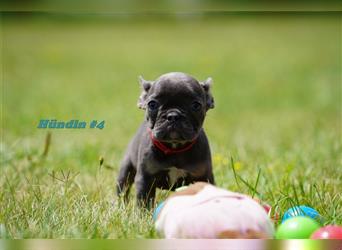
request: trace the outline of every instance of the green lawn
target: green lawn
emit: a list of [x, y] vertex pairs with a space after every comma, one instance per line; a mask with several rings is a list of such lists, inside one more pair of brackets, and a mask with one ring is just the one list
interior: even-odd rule
[[[1, 190], [0, 195], [0, 238], [150, 238], [158, 237], [154, 229], [151, 213], [137, 209], [132, 201], [127, 207], [116, 200], [115, 183], [119, 163], [127, 144], [145, 116], [136, 106], [139, 94], [138, 75], [151, 80], [168, 71], [184, 71], [201, 80], [210, 76], [214, 79], [213, 92], [217, 106], [208, 113], [205, 124], [213, 155], [214, 172], [218, 186], [256, 196], [268, 203], [281, 215], [290, 207], [296, 204], [308, 205], [317, 209], [325, 219], [325, 224], [342, 224], [342, 191], [341, 80], [341, 27], [340, 16], [317, 15], [246, 15], [234, 14], [220, 17], [182, 16], [177, 20], [155, 16], [135, 19], [123, 15], [117, 18], [80, 16], [73, 18], [46, 15], [39, 18], [2, 16], [1, 30], [3, 75], [2, 92]], [[41, 157], [47, 130], [37, 129], [38, 122], [42, 118], [64, 120], [105, 120], [105, 129], [53, 130], [50, 149], [46, 157]], [[166, 198], [167, 192], [160, 192], [159, 201]], [[101, 168], [98, 159], [104, 157], [104, 164]]]

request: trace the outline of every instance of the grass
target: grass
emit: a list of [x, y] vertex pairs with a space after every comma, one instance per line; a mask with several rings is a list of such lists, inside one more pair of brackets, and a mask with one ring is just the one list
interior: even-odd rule
[[[171, 71], [185, 71], [201, 79], [211, 76], [214, 80], [213, 92], [217, 106], [208, 113], [205, 124], [213, 155], [214, 172], [218, 186], [257, 197], [273, 207], [273, 212], [282, 215], [289, 207], [299, 204], [313, 206], [324, 218], [324, 224], [342, 224], [341, 192], [342, 188], [341, 97], [341, 25], [339, 16], [317, 15], [249, 15], [245, 14], [214, 17], [180, 16], [178, 20], [156, 17], [139, 19], [99, 17], [94, 18], [46, 16], [17, 18], [7, 15], [2, 17], [2, 33], [3, 59], [0, 218], [0, 238], [157, 238], [150, 212], [138, 210], [133, 202], [125, 206], [115, 197], [115, 181], [119, 163], [128, 142], [144, 117], [143, 112], [135, 107], [140, 92], [136, 78], [141, 74], [147, 79], [153, 79], [163, 73]], [[64, 120], [105, 120], [105, 129], [53, 130], [48, 154], [42, 156], [48, 131], [35, 128], [41, 118]], [[158, 201], [167, 198], [167, 192], [159, 192]], [[98, 163], [101, 156], [104, 160], [103, 166]]]

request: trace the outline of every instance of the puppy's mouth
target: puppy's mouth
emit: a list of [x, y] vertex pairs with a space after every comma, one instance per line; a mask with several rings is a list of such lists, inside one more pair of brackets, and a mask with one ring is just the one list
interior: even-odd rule
[[196, 134], [192, 128], [190, 132], [189, 127], [188, 129], [182, 128], [178, 128], [174, 126], [170, 125], [165, 128], [161, 129], [157, 128], [153, 129], [153, 134], [155, 138], [162, 142], [172, 144], [177, 144], [177, 146], [181, 146], [186, 144], [192, 141], [196, 136]]
[[164, 143], [169, 144], [174, 148], [186, 145], [187, 143], [191, 141], [192, 140], [187, 140], [182, 137], [179, 132], [175, 131], [171, 131], [168, 137], [170, 138], [159, 140]]
[[174, 130], [172, 130], [169, 134], [170, 140], [173, 141], [179, 141], [179, 138], [181, 138], [181, 135], [179, 134], [180, 133]]
[[185, 147], [187, 145], [192, 145], [196, 137], [194, 137], [190, 140], [184, 139], [184, 138], [178, 131], [172, 130], [163, 138], [160, 139], [155, 136], [154, 137], [154, 133], [152, 130], [153, 137], [158, 141], [165, 145], [167, 147], [172, 149], [176, 149]]

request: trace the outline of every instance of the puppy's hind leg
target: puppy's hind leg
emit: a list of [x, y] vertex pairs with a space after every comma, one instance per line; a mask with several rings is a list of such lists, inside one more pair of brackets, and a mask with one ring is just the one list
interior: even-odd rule
[[117, 195], [119, 196], [123, 196], [126, 203], [128, 202], [128, 197], [131, 185], [133, 184], [136, 173], [136, 171], [133, 165], [130, 160], [131, 159], [125, 158], [121, 164], [121, 165], [119, 173], [117, 180]]

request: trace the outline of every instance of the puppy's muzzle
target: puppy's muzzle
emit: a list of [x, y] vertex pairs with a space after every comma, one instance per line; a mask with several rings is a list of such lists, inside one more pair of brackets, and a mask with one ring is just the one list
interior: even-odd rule
[[166, 117], [165, 117], [168, 123], [168, 124], [172, 124], [173, 125], [183, 121], [185, 118], [185, 117], [180, 111], [176, 110], [171, 110], [167, 112]]
[[168, 113], [166, 117], [168, 121], [168, 122], [173, 123], [178, 121], [179, 119], [180, 121], [181, 116], [180, 114], [174, 111], [173, 111], [169, 113]]

